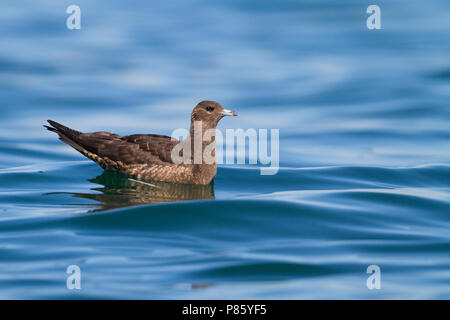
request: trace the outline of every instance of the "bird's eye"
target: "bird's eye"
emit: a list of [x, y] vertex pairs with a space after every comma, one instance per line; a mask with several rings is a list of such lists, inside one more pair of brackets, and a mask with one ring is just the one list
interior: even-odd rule
[[205, 108], [207, 109], [206, 110], [210, 112], [214, 110], [214, 107], [209, 106]]

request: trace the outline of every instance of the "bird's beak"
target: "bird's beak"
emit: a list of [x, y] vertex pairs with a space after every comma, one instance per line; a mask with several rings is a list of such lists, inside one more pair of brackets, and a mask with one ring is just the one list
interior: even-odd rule
[[222, 113], [221, 111], [222, 116], [237, 116], [237, 113], [235, 111], [226, 109], [223, 109]]

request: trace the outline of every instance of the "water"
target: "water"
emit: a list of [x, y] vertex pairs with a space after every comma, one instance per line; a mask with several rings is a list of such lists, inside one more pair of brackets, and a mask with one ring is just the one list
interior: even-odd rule
[[[82, 30], [66, 30], [66, 9], [71, 1], [2, 1], [0, 5], [0, 219], [0, 298], [214, 298], [324, 298], [379, 299], [450, 298], [450, 40], [449, 1], [381, 1], [382, 30], [368, 31], [365, 24], [368, 1], [187, 1], [76, 1], [82, 11]], [[261, 176], [257, 165], [220, 166], [213, 187], [162, 186], [158, 190], [113, 174], [104, 174], [100, 168], [56, 139], [56, 135], [41, 128], [46, 119], [54, 119], [82, 131], [110, 130], [120, 134], [145, 133], [171, 134], [173, 129], [187, 127], [191, 108], [200, 100], [213, 99], [238, 111], [240, 117], [223, 119], [219, 128], [280, 128], [280, 172], [273, 176]], [[67, 266], [78, 265], [82, 273], [82, 290], [66, 289]], [[381, 290], [367, 290], [367, 266], [378, 265], [381, 269]]]

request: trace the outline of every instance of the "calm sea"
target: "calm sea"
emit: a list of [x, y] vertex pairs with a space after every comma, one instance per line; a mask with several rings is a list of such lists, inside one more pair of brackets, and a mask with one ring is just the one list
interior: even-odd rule
[[[106, 1], [2, 0], [0, 10], [0, 299], [71, 299], [90, 298], [167, 299], [288, 298], [337, 299], [450, 298], [450, 4], [448, 0], [410, 1], [254, 0]], [[50, 118], [82, 131], [110, 130], [120, 134], [147, 133], [171, 134], [173, 129], [188, 127], [191, 108], [203, 99], [215, 100], [237, 111], [240, 117], [223, 119], [218, 128], [253, 128], [280, 129], [280, 169], [277, 175], [260, 175], [258, 165], [220, 165], [213, 187], [195, 187], [168, 185], [158, 189], [103, 171], [41, 127]], [[66, 8], [73, 3], [81, 7], [81, 30], [66, 29]], [[366, 29], [367, 9], [372, 3], [381, 6], [381, 30]], [[81, 290], [68, 290], [66, 269], [73, 264], [81, 269]], [[366, 284], [370, 264], [380, 267], [381, 289], [369, 290]]]

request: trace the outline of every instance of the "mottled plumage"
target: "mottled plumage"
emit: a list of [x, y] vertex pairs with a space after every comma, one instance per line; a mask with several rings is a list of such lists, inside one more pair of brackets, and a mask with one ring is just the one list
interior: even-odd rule
[[[181, 143], [188, 144], [192, 143], [194, 132], [194, 121], [201, 121], [203, 133], [208, 129], [215, 129], [219, 120], [226, 115], [237, 115], [234, 111], [224, 109], [219, 103], [212, 101], [201, 101], [193, 110], [191, 116], [191, 122], [190, 137], [182, 142], [168, 136], [152, 134], [137, 134], [126, 136], [120, 136], [116, 134], [107, 132], [100, 132], [84, 133], [77, 131], [51, 120], [47, 120], [51, 126], [44, 126], [49, 130], [57, 133], [62, 141], [68, 144], [78, 151], [98, 164], [106, 171], [121, 172], [137, 179], [190, 184], [209, 184], [216, 175], [217, 165], [215, 161], [211, 164], [177, 164], [172, 160], [171, 153], [174, 147]], [[214, 137], [209, 141], [202, 144], [202, 151], [209, 143], [215, 143]], [[192, 160], [195, 153], [192, 152]]]

